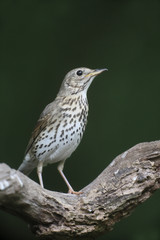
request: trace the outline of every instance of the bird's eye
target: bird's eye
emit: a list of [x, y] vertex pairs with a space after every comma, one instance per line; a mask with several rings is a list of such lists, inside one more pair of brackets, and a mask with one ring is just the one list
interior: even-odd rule
[[84, 73], [83, 72], [82, 70], [78, 70], [76, 74], [79, 76], [80, 76]]

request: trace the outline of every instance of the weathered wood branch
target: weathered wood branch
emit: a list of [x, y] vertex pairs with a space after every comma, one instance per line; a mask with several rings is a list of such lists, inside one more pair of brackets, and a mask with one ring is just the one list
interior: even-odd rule
[[75, 195], [54, 192], [43, 189], [36, 183], [26, 176], [19, 172], [2, 163], [0, 166], [0, 208], [6, 211], [16, 215], [22, 218], [30, 224], [33, 232], [42, 239], [76, 239], [92, 239], [103, 232], [111, 230], [116, 222], [124, 217], [129, 215], [136, 206], [149, 198], [156, 189], [160, 188], [160, 140], [155, 142], [143, 143], [137, 145], [115, 158], [109, 166], [91, 183], [82, 190], [83, 194], [77, 196]]

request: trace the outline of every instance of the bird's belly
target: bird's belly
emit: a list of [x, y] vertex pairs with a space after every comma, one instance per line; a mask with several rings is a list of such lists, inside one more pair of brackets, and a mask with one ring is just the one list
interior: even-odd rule
[[65, 160], [71, 156], [71, 155], [75, 150], [78, 146], [80, 142], [80, 138], [79, 138], [75, 136], [71, 139], [73, 140], [68, 140], [67, 143], [63, 142], [59, 142], [58, 147], [57, 145], [57, 150], [52, 152], [49, 156], [49, 157], [46, 161], [45, 160], [46, 164], [57, 162], [63, 160]]

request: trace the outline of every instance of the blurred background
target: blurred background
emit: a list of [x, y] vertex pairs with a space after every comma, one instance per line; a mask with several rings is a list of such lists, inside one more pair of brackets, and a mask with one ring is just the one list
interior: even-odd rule
[[[11, 167], [17, 169], [22, 161], [25, 149], [32, 131], [43, 108], [55, 98], [65, 74], [75, 67], [103, 68], [107, 67], [109, 71], [102, 74], [95, 79], [87, 94], [90, 106], [88, 125], [81, 144], [65, 165], [64, 171], [68, 179], [75, 190], [79, 190], [88, 184], [119, 154], [138, 143], [160, 139], [160, 37], [160, 0], [88, 0], [84, 1], [64, 0], [22, 0], [0, 0], [0, 100], [1, 118], [0, 131], [1, 161], [6, 163]], [[124, 240], [128, 239], [133, 240], [160, 240], [160, 194], [158, 190], [149, 200], [137, 208], [131, 216], [116, 224], [113, 231], [96, 239], [98, 240]], [[0, 235], [4, 232], [7, 239], [35, 239], [26, 223], [16, 217], [0, 211]], [[56, 163], [44, 168], [43, 174], [44, 184], [47, 189], [66, 192], [67, 189], [57, 170]], [[29, 176], [37, 182], [36, 170]]]

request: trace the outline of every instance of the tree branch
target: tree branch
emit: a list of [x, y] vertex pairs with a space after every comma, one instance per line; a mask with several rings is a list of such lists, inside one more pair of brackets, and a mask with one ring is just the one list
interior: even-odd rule
[[0, 208], [22, 218], [30, 224], [33, 232], [42, 239], [76, 239], [92, 239], [102, 233], [111, 230], [116, 222], [124, 217], [128, 216], [135, 207], [149, 198], [156, 189], [160, 188], [160, 140], [155, 142], [141, 143], [137, 145], [115, 158], [107, 168], [91, 183], [82, 190], [83, 194], [77, 196], [69, 194], [54, 192], [43, 189], [35, 182], [20, 172], [13, 169], [3, 163], [0, 166]]

